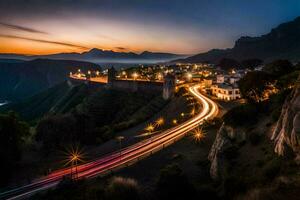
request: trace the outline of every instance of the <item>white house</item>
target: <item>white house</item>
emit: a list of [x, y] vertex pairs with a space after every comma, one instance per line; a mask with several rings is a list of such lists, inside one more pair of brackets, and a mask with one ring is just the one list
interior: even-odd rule
[[217, 97], [219, 99], [228, 100], [226, 101], [233, 100], [241, 98], [240, 91], [236, 84], [231, 85], [229, 84], [223, 84], [225, 83], [221, 84], [212, 85], [211, 90], [213, 95]]
[[227, 81], [231, 84], [233, 84], [238, 83], [236, 82], [240, 80], [240, 77], [236, 76], [231, 76], [230, 78], [229, 76], [229, 81]]
[[216, 81], [219, 85], [220, 84], [225, 82], [225, 76], [223, 75], [217, 75], [216, 77]]

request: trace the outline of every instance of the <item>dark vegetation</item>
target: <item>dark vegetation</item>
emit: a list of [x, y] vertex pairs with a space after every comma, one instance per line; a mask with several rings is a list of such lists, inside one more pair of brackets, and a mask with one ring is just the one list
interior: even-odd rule
[[159, 199], [163, 200], [164, 199], [182, 199], [186, 198], [191, 199], [196, 199], [196, 191], [193, 185], [189, 183], [189, 181], [185, 174], [183, 172], [178, 165], [174, 164], [167, 166], [161, 170], [156, 187], [156, 191], [158, 198]]
[[0, 107], [0, 112], [7, 112], [13, 110], [19, 114], [21, 118], [34, 124], [42, 117], [46, 114], [45, 113], [57, 114], [61, 113], [62, 114], [67, 112], [83, 101], [83, 99], [91, 93], [87, 86], [83, 84], [71, 86], [68, 85], [66, 81], [43, 91], [42, 92], [25, 99], [19, 102], [15, 103], [11, 103]]
[[5, 186], [11, 177], [12, 174], [16, 168], [18, 162], [21, 158], [22, 154], [22, 150], [24, 146], [26, 137], [29, 137], [29, 126], [24, 122], [19, 120], [16, 114], [12, 112], [8, 113], [10, 114], [4, 115], [0, 115], [0, 156], [1, 160], [0, 171], [0, 186]]
[[36, 132], [36, 139], [43, 143], [43, 149], [47, 152], [65, 146], [66, 144], [79, 143], [88, 145], [93, 144], [99, 144], [112, 138], [115, 136], [115, 132], [131, 127], [146, 120], [160, 110], [166, 103], [160, 95], [145, 94], [137, 93], [130, 93], [123, 91], [100, 89], [99, 91], [94, 93], [68, 112], [52, 115], [50, 114], [44, 117], [37, 125]]
[[226, 58], [222, 58], [217, 64], [217, 66], [221, 68], [223, 70], [228, 71], [234, 69], [249, 69], [253, 70], [257, 67], [261, 66], [263, 63], [263, 61], [259, 59], [249, 59], [243, 60], [240, 62], [234, 59]]
[[250, 126], [256, 123], [260, 119], [261, 115], [269, 115], [274, 122], [277, 120], [280, 114], [281, 108], [287, 95], [289, 94], [293, 86], [294, 86], [299, 75], [298, 69], [294, 66], [287, 60], [279, 60], [268, 64], [263, 68], [263, 71], [255, 71], [247, 73], [242, 79], [238, 82], [241, 93], [248, 103], [234, 108], [225, 114], [223, 118], [225, 123], [232, 126], [236, 127], [241, 126]]
[[[246, 104], [234, 108], [227, 112], [223, 117], [225, 123], [239, 130], [245, 130], [247, 138], [246, 140], [237, 139], [230, 141], [234, 144], [224, 152], [229, 164], [225, 168], [225, 173], [222, 178], [222, 183], [219, 187], [224, 191], [224, 197], [228, 199], [283, 199], [285, 195], [289, 195], [289, 199], [298, 199], [300, 185], [299, 181], [296, 177], [298, 167], [297, 166], [292, 152], [284, 156], [275, 155], [273, 146], [268, 135], [269, 127], [278, 120], [282, 106], [286, 98], [290, 93], [299, 75], [297, 65], [294, 66], [289, 62], [285, 60], [280, 60], [267, 64], [261, 72], [250, 72], [240, 81], [239, 85], [244, 94], [244, 97], [248, 100]], [[267, 91], [269, 83], [272, 83], [272, 87], [276, 88], [276, 92], [272, 93], [265, 99], [258, 95], [261, 99], [257, 102], [250, 93], [251, 87], [256, 90], [256, 94], [262, 94]]]
[[37, 200], [41, 199], [48, 200], [64, 200], [66, 199], [83, 200], [87, 199], [92, 200], [137, 200], [141, 199], [141, 192], [139, 184], [133, 179], [129, 178], [118, 177], [114, 177], [109, 180], [105, 180], [103, 181], [98, 179], [91, 184], [84, 180], [77, 181], [73, 181], [67, 178], [61, 182], [55, 190], [49, 191], [45, 194], [38, 194], [30, 199]]

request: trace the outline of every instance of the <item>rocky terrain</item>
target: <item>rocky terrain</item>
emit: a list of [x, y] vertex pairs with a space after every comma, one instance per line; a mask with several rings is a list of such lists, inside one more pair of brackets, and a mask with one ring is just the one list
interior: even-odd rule
[[281, 156], [285, 154], [288, 148], [291, 148], [295, 153], [297, 157], [296, 157], [299, 163], [300, 159], [300, 87], [299, 85], [300, 77], [299, 77], [295, 88], [290, 96], [286, 100], [283, 106], [282, 110], [281, 115], [277, 123], [277, 125], [273, 133], [272, 138], [275, 144], [275, 152]]
[[[266, 109], [267, 104], [272, 105], [271, 101], [260, 105], [256, 105], [258, 110], [256, 111], [257, 119], [251, 123], [246, 125], [236, 125], [223, 122], [218, 131], [216, 137], [208, 155], [210, 163], [210, 168], [209, 172], [212, 179], [218, 186], [217, 192], [220, 196], [229, 199], [261, 200], [266, 199], [298, 199], [300, 189], [299, 164], [300, 150], [299, 146], [300, 118], [300, 88], [298, 84], [300, 76], [294, 88], [286, 97], [286, 99], [272, 108]], [[277, 119], [272, 118], [271, 112], [274, 109], [281, 108]], [[225, 119], [233, 116], [232, 114], [225, 116]]]
[[196, 62], [208, 62], [217, 63], [224, 58], [230, 58], [235, 59], [239, 61], [256, 58], [269, 62], [276, 59], [288, 59], [294, 61], [299, 61], [300, 39], [299, 35], [300, 31], [300, 16], [294, 20], [286, 23], [281, 24], [277, 27], [273, 29], [267, 34], [261, 36], [255, 37], [244, 36], [237, 40], [233, 48], [225, 49], [214, 49], [207, 52], [198, 54], [184, 59], [177, 60], [177, 62], [193, 63]]

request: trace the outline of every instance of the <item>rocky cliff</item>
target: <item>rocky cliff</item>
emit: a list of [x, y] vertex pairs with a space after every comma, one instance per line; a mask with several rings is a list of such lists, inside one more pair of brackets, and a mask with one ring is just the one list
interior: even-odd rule
[[222, 178], [223, 173], [226, 167], [228, 161], [229, 160], [225, 158], [225, 151], [226, 151], [234, 145], [233, 140], [236, 140], [241, 141], [245, 140], [246, 136], [245, 132], [231, 127], [226, 125], [224, 122], [218, 131], [216, 138], [209, 153], [208, 158], [211, 161], [210, 174], [213, 179], [218, 179]]
[[271, 138], [275, 144], [275, 152], [280, 155], [284, 155], [290, 147], [297, 156], [296, 159], [300, 162], [300, 83], [300, 77], [299, 75], [296, 86], [290, 96], [286, 100], [283, 106], [281, 114]]
[[188, 63], [201, 62], [206, 62], [217, 63], [224, 58], [230, 58], [235, 59], [241, 61], [243, 60], [256, 58], [269, 62], [278, 59], [288, 59], [294, 61], [299, 61], [300, 51], [300, 16], [292, 21], [285, 23], [281, 24], [277, 27], [273, 29], [268, 33], [257, 37], [253, 37], [245, 36], [238, 39], [235, 43], [234, 48], [224, 49], [217, 49], [211, 50], [207, 52], [198, 54], [184, 59], [177, 60], [176, 62]]

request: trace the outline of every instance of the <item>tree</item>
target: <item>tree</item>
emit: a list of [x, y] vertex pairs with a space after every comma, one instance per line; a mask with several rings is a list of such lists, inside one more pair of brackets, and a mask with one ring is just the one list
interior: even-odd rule
[[259, 59], [246, 59], [248, 60], [243, 60], [241, 63], [241, 64], [243, 67], [244, 68], [248, 68], [253, 70], [255, 68], [259, 66], [263, 63], [263, 61]]
[[59, 146], [65, 145], [69, 143], [73, 143], [78, 140], [76, 132], [77, 126], [77, 125], [76, 121], [72, 115], [67, 114], [65, 115], [48, 116], [41, 120], [37, 126], [36, 133], [37, 131], [36, 137], [37, 141], [41, 141], [43, 144], [43, 149], [46, 150], [46, 153], [52, 149], [56, 147], [61, 147]]
[[240, 68], [241, 66], [241, 64], [237, 61], [233, 59], [225, 58], [223, 58], [223, 60], [222, 58], [218, 64], [218, 66], [224, 70], [229, 70], [237, 68]]
[[291, 62], [287, 60], [277, 60], [275, 61], [274, 61], [265, 65], [265, 68], [264, 66], [263, 71], [268, 73], [274, 76], [275, 77], [279, 77], [281, 76], [292, 72], [294, 68]]
[[134, 179], [118, 177], [114, 177], [110, 182], [107, 188], [106, 187], [105, 195], [107, 200], [137, 200], [141, 199], [140, 197], [138, 184]]
[[250, 101], [251, 102], [256, 102], [256, 103], [260, 102], [266, 98], [266, 93], [272, 86], [274, 82], [274, 81], [273, 77], [269, 74], [265, 72], [261, 71], [254, 71], [246, 74], [238, 83], [240, 91], [243, 97]]
[[29, 128], [26, 123], [19, 120], [15, 113], [11, 112], [7, 115], [0, 115], [0, 156], [1, 160], [0, 171], [0, 185], [6, 184], [10, 177], [13, 171], [17, 161], [19, 161], [21, 157], [21, 153], [22, 147], [24, 143], [24, 138], [29, 135]]
[[175, 164], [172, 164], [167, 166], [161, 170], [158, 182], [156, 186], [156, 189], [159, 199], [193, 199], [196, 197], [196, 193], [194, 187], [189, 182], [187, 178], [183, 173], [179, 166]]
[[258, 110], [255, 105], [251, 104], [245, 104], [233, 108], [226, 112], [223, 117], [223, 121], [226, 122], [224, 123], [233, 127], [243, 126], [252, 125], [256, 123], [257, 119], [258, 115], [257, 117]]

